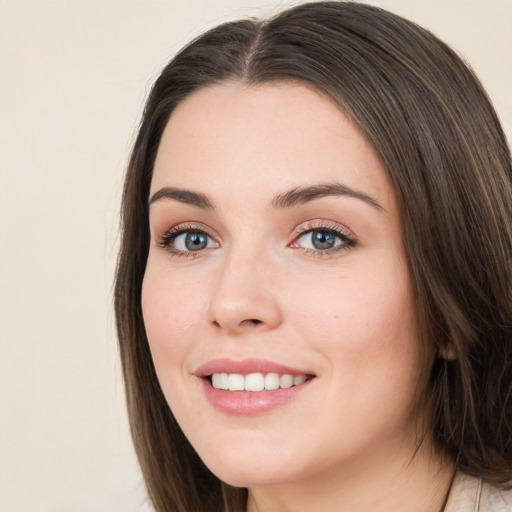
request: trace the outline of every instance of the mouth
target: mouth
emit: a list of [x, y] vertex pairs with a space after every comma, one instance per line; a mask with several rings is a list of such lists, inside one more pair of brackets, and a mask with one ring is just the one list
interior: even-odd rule
[[252, 416], [269, 412], [277, 408], [293, 402], [309, 388], [312, 381], [316, 379], [316, 375], [308, 371], [286, 366], [270, 361], [255, 359], [248, 359], [241, 361], [236, 361], [229, 359], [219, 359], [208, 362], [193, 372], [202, 384], [202, 388], [206, 398], [213, 407], [223, 413], [233, 415]]
[[222, 372], [220, 373], [214, 373], [206, 377], [214, 389], [236, 392], [241, 391], [257, 392], [266, 391], [271, 391], [281, 389], [287, 389], [294, 386], [298, 386], [315, 377], [309, 374], [301, 374], [295, 375], [288, 373], [267, 372], [269, 373], [257, 372], [247, 374]]

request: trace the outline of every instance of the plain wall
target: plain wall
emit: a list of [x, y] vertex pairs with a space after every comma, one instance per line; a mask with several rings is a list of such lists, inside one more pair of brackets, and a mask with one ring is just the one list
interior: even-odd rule
[[[123, 171], [146, 93], [161, 67], [180, 46], [214, 23], [243, 16], [272, 14], [289, 3], [263, 0], [111, 1], [44, 1], [0, 0], [0, 346], [0, 512], [131, 512], [149, 510], [129, 437], [112, 314], [112, 281], [116, 254], [118, 211]], [[510, 139], [512, 134], [512, 0], [432, 0], [428, 2], [405, 0], [376, 0], [372, 2], [418, 22], [455, 47], [471, 63], [491, 95]]]

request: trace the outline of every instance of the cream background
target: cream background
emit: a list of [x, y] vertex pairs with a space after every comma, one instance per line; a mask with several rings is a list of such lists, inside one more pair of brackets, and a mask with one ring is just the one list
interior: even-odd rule
[[[0, 327], [0, 512], [132, 512], [149, 510], [128, 435], [113, 321], [111, 288], [117, 241], [117, 214], [124, 166], [146, 92], [168, 57], [192, 37], [217, 22], [242, 16], [269, 14], [290, 3], [265, 0], [111, 1], [0, 0]], [[512, 0], [433, 0], [426, 2], [407, 0], [373, 0], [376, 4], [415, 20], [457, 48], [469, 60], [490, 92], [510, 139], [512, 134]]]

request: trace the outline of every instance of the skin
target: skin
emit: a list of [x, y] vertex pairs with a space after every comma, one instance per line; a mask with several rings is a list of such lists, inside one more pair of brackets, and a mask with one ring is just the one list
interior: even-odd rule
[[[418, 449], [418, 431], [426, 420], [414, 414], [420, 375], [420, 349], [413, 287], [404, 247], [400, 214], [392, 185], [383, 164], [367, 139], [331, 101], [308, 87], [289, 83], [256, 86], [228, 83], [197, 91], [176, 107], [159, 145], [151, 188], [151, 196], [168, 186], [204, 194], [215, 207], [206, 208], [171, 198], [154, 199], [150, 207], [151, 243], [142, 294], [144, 320], [157, 374], [168, 403], [185, 434], [210, 470], [229, 484], [249, 487], [248, 511], [440, 511], [452, 476], [452, 468], [426, 435]], [[315, 376], [295, 399], [260, 415], [240, 416], [217, 411], [207, 400], [196, 368], [218, 357], [237, 361], [256, 357], [300, 369]], [[339, 183], [360, 195], [326, 195], [285, 207], [275, 207], [275, 198], [295, 188]], [[160, 242], [172, 228], [200, 230], [208, 234], [208, 247], [190, 252], [183, 244], [184, 234], [165, 247]], [[337, 230], [335, 250], [316, 250], [307, 233]]]

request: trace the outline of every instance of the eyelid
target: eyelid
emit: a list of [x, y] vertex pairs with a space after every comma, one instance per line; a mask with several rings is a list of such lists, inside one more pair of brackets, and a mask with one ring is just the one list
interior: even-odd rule
[[196, 257], [207, 248], [196, 251], [184, 251], [171, 247], [172, 242], [179, 236], [184, 233], [190, 232], [203, 233], [205, 234], [217, 244], [217, 248], [220, 244], [217, 236], [212, 231], [209, 227], [199, 222], [185, 222], [176, 225], [166, 230], [164, 230], [162, 234], [157, 236], [156, 243], [158, 246], [163, 248], [172, 254], [190, 257]]
[[316, 230], [320, 230], [331, 231], [335, 233], [339, 233], [348, 238], [355, 239], [356, 237], [354, 233], [346, 226], [337, 222], [329, 220], [319, 219], [313, 219], [302, 223], [297, 226], [294, 230], [294, 236], [295, 238], [307, 232]]
[[[318, 257], [323, 257], [333, 253], [345, 250], [349, 250], [357, 245], [357, 240], [355, 235], [347, 226], [331, 220], [319, 219], [312, 219], [300, 224], [294, 229], [293, 238], [287, 245], [292, 248], [301, 250], [307, 254]], [[175, 225], [168, 229], [163, 230], [162, 234], [156, 237], [156, 245], [170, 252], [172, 255], [190, 257], [196, 257], [207, 250], [220, 247], [220, 243], [218, 235], [211, 230], [208, 226], [200, 222], [184, 222]], [[315, 249], [293, 245], [301, 236], [314, 231], [323, 231], [331, 233], [340, 239], [342, 243], [327, 249]], [[175, 239], [182, 234], [188, 232], [196, 232], [203, 233], [209, 237], [216, 245], [216, 247], [208, 247], [194, 251], [184, 251], [171, 246]]]
[[[313, 219], [301, 224], [294, 229], [294, 237], [288, 246], [297, 249], [301, 249], [310, 255], [319, 257], [326, 256], [335, 252], [348, 250], [356, 246], [358, 242], [356, 236], [349, 228], [342, 224], [333, 221], [321, 219]], [[293, 247], [293, 245], [297, 240], [297, 239], [306, 234], [315, 231], [324, 231], [329, 232], [340, 238], [344, 242], [341, 244], [328, 249], [322, 250], [300, 247], [301, 246]]]

